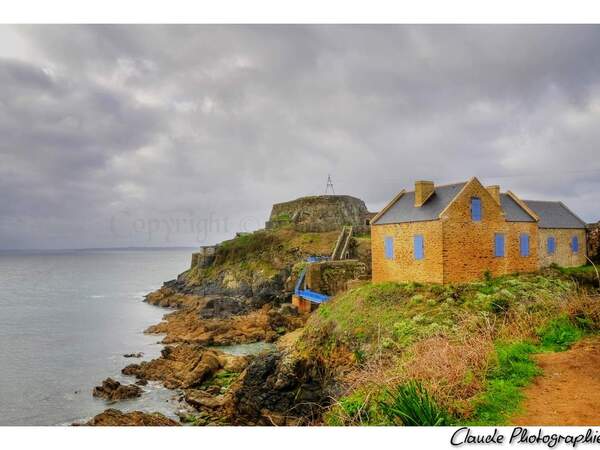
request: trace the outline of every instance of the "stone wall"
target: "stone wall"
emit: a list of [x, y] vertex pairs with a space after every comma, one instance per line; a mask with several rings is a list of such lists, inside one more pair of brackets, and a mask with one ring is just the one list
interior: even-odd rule
[[[464, 282], [482, 279], [485, 272], [489, 272], [495, 276], [519, 272], [532, 272], [538, 270], [539, 266], [537, 251], [538, 227], [536, 222], [507, 222], [500, 206], [488, 191], [475, 179], [473, 182], [467, 185], [456, 200], [443, 215], [444, 263], [444, 283]], [[482, 205], [482, 220], [477, 222], [471, 219], [471, 197], [479, 197]], [[495, 257], [495, 233], [502, 233], [505, 237], [505, 257]], [[521, 234], [528, 234], [530, 243], [529, 256], [525, 257], [520, 256], [519, 238]]]
[[347, 290], [348, 281], [367, 278], [367, 268], [365, 264], [357, 260], [341, 260], [339, 261], [328, 261], [317, 263], [313, 263], [308, 266], [305, 279], [305, 288], [321, 293], [332, 296]]
[[[372, 225], [371, 230], [372, 260], [372, 276], [373, 282], [392, 281], [406, 282], [410, 281], [443, 283], [442, 221], [429, 221], [424, 222], [378, 225]], [[423, 235], [424, 239], [424, 260], [415, 260], [413, 253], [413, 237], [418, 234]], [[393, 259], [386, 259], [385, 254], [384, 242], [386, 237], [392, 237], [394, 243]]]
[[[586, 232], [582, 229], [539, 229], [539, 254], [541, 267], [545, 267], [554, 264], [564, 267], [575, 267], [586, 264], [587, 261], [585, 256], [586, 248]], [[549, 254], [547, 250], [547, 239], [554, 236], [556, 245], [554, 254]], [[573, 236], [577, 236], [579, 240], [579, 251], [576, 253], [572, 252], [571, 243]]]
[[217, 245], [214, 246], [205, 246], [201, 247], [199, 251], [192, 253], [191, 264], [191, 269], [197, 266], [201, 268], [205, 268], [210, 266], [214, 262]]
[[600, 264], [600, 221], [593, 224], [587, 224], [587, 249], [589, 258], [595, 262]]
[[344, 196], [326, 195], [328, 196], [317, 196], [305, 197], [290, 201], [273, 205], [270, 217], [264, 226], [268, 229], [284, 225], [293, 225], [294, 229], [301, 232], [325, 232], [339, 230], [345, 225], [351, 225], [355, 227], [355, 231], [362, 232], [368, 231], [368, 222], [372, 215], [368, 211], [364, 202], [356, 197]]
[[[484, 187], [476, 180], [466, 186], [454, 203], [444, 212], [440, 220], [409, 223], [381, 225], [373, 225], [371, 230], [372, 244], [372, 274], [374, 282], [389, 281], [412, 281], [442, 283], [465, 282], [484, 278], [484, 273], [488, 271], [495, 276], [518, 272], [533, 272], [539, 268], [538, 253], [538, 228], [536, 222], [507, 222], [499, 205]], [[470, 201], [473, 196], [480, 197], [482, 208], [482, 221], [474, 222], [471, 218]], [[421, 261], [414, 258], [413, 242], [414, 236], [419, 234], [424, 236], [424, 257]], [[505, 257], [496, 257], [494, 253], [495, 233], [503, 233], [505, 237]], [[519, 237], [523, 232], [530, 236], [530, 251], [527, 257], [520, 256]], [[385, 259], [384, 240], [388, 235], [394, 239], [394, 254], [392, 260]]]

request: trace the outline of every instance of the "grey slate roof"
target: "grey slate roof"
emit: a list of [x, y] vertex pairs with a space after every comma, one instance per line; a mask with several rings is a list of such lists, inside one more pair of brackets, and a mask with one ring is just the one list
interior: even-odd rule
[[424, 205], [418, 208], [414, 206], [415, 191], [407, 192], [387, 211], [377, 220], [376, 224], [389, 224], [420, 221], [437, 220], [439, 215], [456, 196], [466, 183], [467, 182], [441, 186], [436, 186], [434, 192]]
[[538, 201], [524, 200], [528, 207], [532, 209], [540, 218], [538, 224], [540, 228], [585, 228], [585, 223], [567, 208], [562, 202], [548, 201]]
[[[439, 218], [439, 214], [446, 208], [461, 190], [467, 182], [462, 182], [449, 185], [435, 186], [435, 191], [422, 207], [414, 207], [415, 191], [405, 192], [397, 202], [376, 221], [377, 225], [436, 220]], [[535, 222], [535, 220], [524, 210], [507, 194], [500, 194], [501, 206], [504, 212], [507, 221], [516, 222]]]
[[535, 219], [533, 218], [506, 193], [502, 193], [500, 196], [500, 201], [502, 209], [505, 215], [506, 220], [510, 222], [535, 222]]

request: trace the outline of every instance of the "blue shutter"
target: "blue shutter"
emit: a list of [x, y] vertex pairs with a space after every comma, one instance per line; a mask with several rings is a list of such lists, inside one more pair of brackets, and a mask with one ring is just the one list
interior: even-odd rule
[[575, 254], [576, 253], [579, 251], [579, 245], [578, 238], [577, 236], [573, 236], [572, 239], [572, 244], [571, 242], [572, 250]]
[[504, 257], [505, 255], [505, 238], [504, 234], [498, 233], [496, 234], [495, 235], [495, 256], [498, 257]]
[[414, 238], [414, 257], [416, 260], [420, 260], [424, 259], [424, 239], [422, 235], [415, 235]]
[[548, 237], [547, 240], [547, 250], [548, 254], [553, 254], [555, 253], [556, 245], [555, 238], [553, 237]]
[[384, 241], [385, 251], [385, 258], [391, 260], [393, 260], [394, 256], [393, 242], [393, 238], [391, 237], [385, 237]]
[[520, 256], [525, 257], [529, 256], [529, 235], [527, 234], [521, 234], [520, 237]]
[[481, 201], [479, 197], [475, 197], [471, 198], [471, 212], [472, 220], [475, 221], [481, 221], [482, 213], [481, 205]]

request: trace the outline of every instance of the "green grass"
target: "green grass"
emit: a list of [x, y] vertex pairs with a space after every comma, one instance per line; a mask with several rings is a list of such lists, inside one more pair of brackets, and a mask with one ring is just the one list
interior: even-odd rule
[[438, 406], [438, 405], [423, 386], [419, 382], [411, 381], [394, 389], [385, 392], [385, 398], [378, 402], [379, 407], [389, 422], [393, 424], [408, 426], [442, 426], [452, 424], [452, 419], [448, 412]]
[[530, 383], [540, 370], [530, 356], [537, 351], [533, 344], [525, 342], [516, 343], [498, 343], [496, 347], [497, 365], [488, 376], [486, 389], [477, 403], [473, 416], [469, 421], [469, 425], [487, 426], [492, 425], [499, 425], [505, 423], [509, 417], [518, 411], [523, 397], [522, 388]]
[[540, 341], [540, 349], [547, 351], [562, 351], [566, 350], [583, 336], [584, 332], [577, 326], [566, 316], [561, 316], [551, 321], [545, 326], [538, 330], [538, 334]]
[[486, 389], [479, 401], [473, 417], [470, 422], [471, 425], [497, 425], [506, 423], [507, 419], [519, 411], [523, 397], [522, 388], [530, 384], [534, 377], [542, 373], [532, 358], [532, 354], [547, 351], [564, 351], [584, 336], [584, 332], [566, 316], [561, 316], [550, 321], [543, 327], [537, 331], [539, 342], [538, 346], [528, 342], [504, 343], [497, 343], [496, 348], [497, 364], [488, 377]]
[[314, 328], [333, 330], [333, 337], [339, 342], [355, 348], [367, 343], [382, 345], [391, 349], [401, 349], [418, 340], [436, 334], [442, 333], [451, 335], [461, 331], [461, 321], [470, 320], [474, 326], [489, 320], [495, 315], [503, 315], [510, 311], [527, 313], [538, 312], [545, 314], [557, 305], [556, 299], [573, 290], [574, 284], [567, 280], [536, 275], [522, 275], [497, 278], [475, 283], [456, 285], [444, 285], [388, 282], [375, 284], [367, 284], [337, 296], [319, 308], [310, 320], [306, 329], [308, 336]]
[[[450, 378], [445, 388], [444, 372], [438, 367], [431, 373], [421, 371], [423, 385], [434, 388], [429, 395], [420, 385], [405, 384], [386, 386], [375, 386], [367, 380], [343, 398], [326, 415], [326, 423], [336, 425], [440, 424], [463, 422], [473, 425], [502, 425], [518, 412], [523, 398], [523, 390], [540, 371], [532, 357], [534, 353], [565, 350], [585, 334], [582, 328], [595, 320], [584, 315], [580, 319], [565, 308], [566, 302], [581, 293], [572, 278], [553, 270], [534, 274], [511, 275], [496, 278], [484, 277], [481, 281], [467, 284], [445, 285], [389, 282], [365, 285], [339, 295], [320, 307], [311, 317], [297, 346], [301, 353], [327, 359], [331, 355], [334, 359], [345, 351], [352, 355], [356, 369], [360, 370], [379, 355], [390, 361], [390, 376], [399, 375], [402, 380], [403, 364], [421, 356], [414, 353], [418, 341], [435, 336], [450, 342], [461, 342], [491, 328], [501, 336], [502, 327], [519, 317], [527, 317], [532, 323], [529, 331], [532, 342], [496, 341], [489, 357], [492, 365], [478, 360], [472, 371], [467, 370], [465, 376], [476, 377], [477, 383], [462, 383]], [[444, 389], [455, 389], [463, 397], [446, 396]], [[537, 329], [534, 324], [545, 324]]]

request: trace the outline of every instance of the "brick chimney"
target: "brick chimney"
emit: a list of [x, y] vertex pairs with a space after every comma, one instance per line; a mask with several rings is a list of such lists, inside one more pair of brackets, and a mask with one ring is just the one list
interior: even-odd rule
[[434, 191], [434, 183], [431, 181], [427, 181], [421, 180], [415, 182], [415, 207], [421, 207], [426, 201]]
[[496, 202], [498, 204], [500, 204], [500, 186], [498, 185], [494, 185], [490, 186], [487, 186], [486, 188], [488, 192], [489, 192]]

